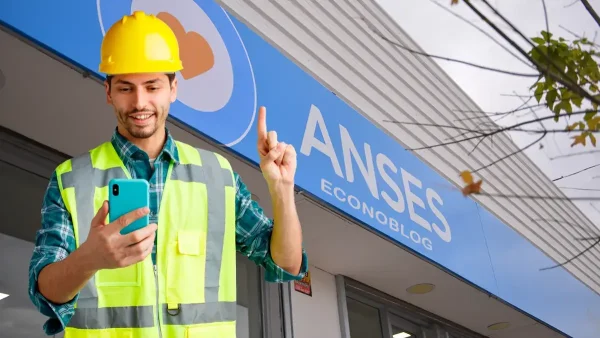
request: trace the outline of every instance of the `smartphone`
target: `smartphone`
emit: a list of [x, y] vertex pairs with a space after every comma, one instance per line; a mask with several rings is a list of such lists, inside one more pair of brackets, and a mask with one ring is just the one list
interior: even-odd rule
[[[144, 207], [149, 207], [149, 185], [147, 181], [142, 179], [128, 179], [120, 178], [118, 179], [112, 179], [109, 183], [109, 221], [111, 223], [120, 217], [136, 209]], [[119, 232], [124, 235], [149, 225], [149, 216], [148, 214], [131, 223]]]

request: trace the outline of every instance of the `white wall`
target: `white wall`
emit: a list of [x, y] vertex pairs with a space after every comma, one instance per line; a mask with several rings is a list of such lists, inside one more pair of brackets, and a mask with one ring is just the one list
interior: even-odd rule
[[312, 292], [312, 297], [303, 294], [294, 290], [292, 285], [292, 293], [291, 298], [293, 322], [294, 338], [316, 338], [323, 337], [332, 338], [341, 337], [338, 310], [336, 285], [334, 275], [313, 266], [308, 266], [311, 274]]

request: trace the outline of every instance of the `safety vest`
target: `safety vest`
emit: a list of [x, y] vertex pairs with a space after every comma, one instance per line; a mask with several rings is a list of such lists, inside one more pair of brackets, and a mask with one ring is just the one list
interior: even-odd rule
[[[235, 236], [235, 190], [231, 165], [225, 158], [217, 154], [176, 141], [180, 162], [170, 164], [159, 211], [156, 263], [155, 267], [149, 254], [144, 261], [127, 267], [98, 271], [79, 293], [74, 313], [65, 330], [65, 338], [122, 338], [140, 338], [203, 337], [234, 338], [236, 334], [236, 259]], [[83, 155], [64, 162], [57, 169], [58, 184], [67, 209], [71, 214], [77, 247], [87, 239], [92, 219], [108, 196], [108, 183], [113, 178], [132, 178], [109, 141]]]

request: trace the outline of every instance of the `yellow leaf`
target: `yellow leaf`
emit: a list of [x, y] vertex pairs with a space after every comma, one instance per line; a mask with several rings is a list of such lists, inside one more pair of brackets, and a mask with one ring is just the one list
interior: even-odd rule
[[451, 5], [455, 5], [458, 4], [459, 0], [451, 0]]
[[567, 129], [568, 131], [572, 131], [576, 129], [579, 123], [577, 122], [576, 122], [573, 124], [568, 126]]
[[460, 175], [464, 182], [468, 185], [473, 183], [473, 177], [470, 171], [466, 170], [464, 171], [462, 171]]
[[594, 147], [596, 147], [596, 139], [594, 135], [590, 133], [589, 135], [590, 137], [591, 142]]
[[464, 186], [461, 190], [464, 196], [466, 196], [472, 194], [477, 194], [481, 192], [481, 191], [482, 180], [475, 182], [472, 174], [469, 170], [465, 170], [460, 173], [461, 178], [465, 182], [466, 186]]
[[477, 181], [477, 182], [469, 184], [462, 189], [462, 192], [464, 196], [465, 196], [473, 194], [479, 194], [481, 191], [482, 180]]
[[582, 144], [584, 147], [586, 144], [586, 133], [583, 133], [580, 135], [572, 137], [574, 140], [574, 141], [571, 146], [572, 147], [578, 144]]
[[588, 127], [590, 131], [596, 131], [600, 125], [600, 116], [597, 116], [587, 121]]

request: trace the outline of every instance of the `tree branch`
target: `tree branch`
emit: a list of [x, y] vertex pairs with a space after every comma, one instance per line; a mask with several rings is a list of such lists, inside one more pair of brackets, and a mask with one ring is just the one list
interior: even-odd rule
[[589, 151], [576, 153], [567, 154], [553, 157], [548, 158], [551, 160], [555, 160], [561, 158], [566, 158], [570, 157], [579, 156], [597, 153], [600, 153], [600, 150], [593, 150]]
[[568, 8], [574, 5], [580, 1], [581, 0], [576, 0], [571, 3], [565, 6], [564, 7], [564, 8]]
[[414, 50], [388, 38], [380, 32], [374, 27], [369, 23], [368, 23], [364, 17], [360, 17], [374, 33], [384, 40], [395, 46], [405, 50], [413, 54], [419, 55], [427, 57], [434, 59], [439, 59], [447, 61], [452, 62], [463, 64], [477, 68], [481, 69], [509, 75], [524, 77], [530, 77], [535, 78], [539, 77], [539, 74], [525, 73], [514, 72], [481, 65], [466, 61], [445, 57], [431, 54]]
[[559, 267], [563, 266], [571, 262], [584, 254], [596, 246], [600, 243], [600, 237], [597, 237], [595, 242], [584, 250], [583, 251], [564, 262], [556, 265], [544, 268], [541, 268], [540, 271], [553, 269]]
[[567, 175], [566, 176], [562, 176], [558, 178], [551, 180], [554, 182], [558, 181], [562, 179], [570, 177], [585, 171], [595, 168], [600, 166], [600, 164], [596, 164], [596, 165], [591, 166], [578, 171]]
[[456, 17], [462, 21], [468, 24], [486, 36], [507, 52], [527, 66], [534, 69], [536, 68], [533, 65], [520, 57], [496, 39], [489, 33], [483, 30], [483, 29], [447, 8], [442, 5], [436, 1], [432, 0], [429, 1], [441, 8], [450, 14]]
[[[502, 131], [513, 131], [529, 133], [537, 134], [542, 133], [569, 133], [576, 132], [579, 130], [556, 129], [542, 130], [536, 129], [514, 128], [508, 128], [505, 130], [501, 130], [505, 128], [487, 128], [473, 129], [462, 127], [450, 125], [444, 125], [432, 123], [405, 122], [387, 120], [383, 120], [383, 122], [388, 122], [406, 125], [414, 125], [428, 127], [446, 128], [464, 131], [467, 133], [479, 133], [482, 137], [487, 136], [491, 136], [487, 134], [491, 132]], [[541, 121], [534, 120], [529, 123], [535, 123]]]
[[547, 8], [545, 1], [546, 0], [541, 0], [544, 12], [544, 15], [546, 27], [546, 32], [550, 33], [549, 24]]
[[[582, 39], [583, 37], [577, 34], [572, 31], [561, 25], [559, 25], [559, 27], [572, 35], [576, 38], [578, 39]], [[595, 46], [598, 47], [600, 47], [600, 45], [596, 44], [595, 41], [590, 42]], [[577, 0], [577, 2], [579, 1], [581, 0]]]
[[553, 66], [554, 69], [558, 71], [561, 76], [559, 76], [553, 72], [545, 71], [543, 65], [542, 65], [534, 59], [501, 30], [476, 8], [471, 3], [471, 1], [465, 0], [464, 3], [510, 44], [519, 51], [519, 53], [535, 64], [538, 70], [555, 81], [560, 83], [571, 91], [599, 105], [600, 105], [600, 100], [596, 98], [572, 81], [550, 57], [544, 53], [535, 45], [520, 31], [508, 20], [493, 7], [489, 3], [487, 0], [480, 0], [514, 30], [519, 35], [529, 43], [539, 54], [543, 56], [547, 63]]
[[[566, 224], [574, 228], [578, 228], [584, 231], [588, 235], [592, 235], [589, 237], [575, 238], [580, 241], [596, 240], [600, 240], [600, 234], [597, 233], [595, 229], [590, 228], [586, 228], [576, 223], [571, 223], [567, 221], [563, 221], [555, 219], [532, 219], [533, 221], [538, 222], [553, 222]], [[565, 262], [554, 266], [544, 268], [541, 270], [546, 270], [551, 269], [567, 264], [581, 256], [581, 255], [595, 246], [595, 245], [590, 246], [592, 247], [586, 248], [581, 254], [581, 252]]]
[[504, 160], [512, 156], [522, 152], [526, 150], [535, 144], [539, 142], [547, 135], [547, 131], [544, 131], [543, 135], [525, 147], [506, 155], [495, 161], [491, 162], [488, 164], [477, 169], [472, 171], [474, 173], [487, 168]]
[[470, 156], [479, 146], [485, 139], [485, 137], [482, 137], [476, 144], [472, 150], [468, 153], [468, 156]]
[[[505, 116], [521, 111], [529, 109], [535, 111], [534, 109], [540, 109], [544, 107], [544, 104], [535, 104], [537, 105], [525, 106], [522, 105], [517, 108], [510, 111], [502, 112], [488, 112], [468, 110], [454, 110], [452, 111], [461, 112], [467, 114], [483, 114], [479, 116], [473, 116], [452, 120], [455, 122], [472, 120], [487, 119], [491, 116]], [[530, 114], [528, 113], [523, 115]]]
[[530, 97], [530, 95], [523, 95], [513, 94], [509, 94], [503, 93], [505, 94], [500, 94], [500, 96], [511, 97], [518, 97], [523, 98]]
[[474, 195], [490, 197], [498, 198], [517, 199], [522, 199], [545, 200], [568, 201], [600, 201], [600, 196], [596, 197], [577, 197], [555, 196], [531, 195], [504, 194], [500, 194], [484, 193], [480, 193], [472, 194]]
[[561, 189], [573, 190], [584, 191], [589, 191], [600, 192], [600, 189], [587, 188], [571, 187], [558, 187]]
[[534, 221], [539, 222], [553, 222], [566, 224], [570, 226], [578, 228], [582, 230], [587, 234], [593, 234], [593, 236], [600, 236], [600, 234], [594, 229], [587, 227], [589, 228], [584, 228], [584, 227], [576, 223], [572, 223], [567, 221], [563, 221], [555, 219], [533, 219]]
[[517, 112], [533, 108], [544, 106], [544, 104], [540, 103], [538, 104], [537, 104], [526, 106], [524, 104], [520, 105], [516, 108], [508, 111], [502, 112], [487, 112], [479, 110], [471, 110], [453, 109], [452, 111], [456, 112], [467, 113], [478, 114], [493, 115], [491, 116], [498, 115], [503, 115]]
[[[545, 22], [546, 26], [546, 32], [550, 33], [548, 15], [545, 0], [541, 0], [543, 6]], [[546, 68], [546, 73], [548, 73], [550, 69], [550, 65], [548, 64]], [[546, 94], [547, 96], [547, 93]]]
[[577, 238], [577, 240], [582, 241], [596, 240], [600, 238], [600, 236], [595, 236], [597, 237], [583, 237]]
[[600, 26], [600, 18], [593, 8], [592, 7], [588, 0], [581, 0], [582, 3], [588, 12], [599, 26]]
[[[455, 140], [450, 142], [445, 142], [433, 145], [417, 148], [407, 148], [406, 150], [416, 151], [417, 150], [429, 149], [462, 142], [471, 140], [476, 139], [480, 137], [486, 137], [490, 136], [506, 131], [517, 128], [521, 126], [536, 122], [545, 120], [554, 119], [556, 116], [548, 116], [530, 120], [529, 120], [506, 127], [503, 127], [488, 133], [484, 133], [478, 136], [467, 137], [459, 140]], [[558, 114], [557, 117], [578, 115], [585, 114], [589, 111], [587, 110], [585, 111], [579, 111], [571, 113]], [[401, 124], [419, 124], [417, 123], [404, 123], [397, 121], [384, 120], [384, 122], [398, 123]]]

